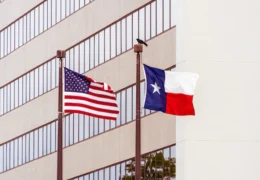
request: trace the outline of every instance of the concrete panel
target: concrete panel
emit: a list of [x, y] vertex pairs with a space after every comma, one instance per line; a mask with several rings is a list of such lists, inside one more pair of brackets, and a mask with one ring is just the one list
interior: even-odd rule
[[[260, 153], [260, 144], [253, 142], [222, 142], [198, 141], [194, 142], [190, 141], [184, 141], [186, 142], [179, 143], [177, 147], [177, 172], [181, 172], [177, 175], [177, 179], [184, 180], [188, 179], [189, 180], [195, 179], [202, 180], [231, 180], [242, 179], [259, 180], [259, 176], [260, 166], [255, 163], [260, 161], [260, 156], [255, 155]], [[183, 159], [183, 156], [178, 156], [179, 153], [183, 153], [186, 155]]]
[[[117, 128], [107, 133], [103, 134], [74, 146], [64, 149], [64, 178], [66, 179], [74, 177], [117, 162], [130, 158], [135, 156], [135, 122], [134, 122], [120, 128]], [[175, 117], [173, 116], [159, 113], [155, 113], [146, 117], [142, 119], [142, 153], [146, 153], [159, 148], [175, 143]]]
[[259, 61], [260, 51], [259, 52], [260, 42], [260, 37], [258, 32], [260, 31], [260, 22], [258, 18], [259, 14], [260, 1], [256, 0], [242, 1], [244, 0], [228, 0], [230, 1], [223, 0], [211, 2], [206, 0], [194, 1], [190, 0], [186, 1], [182, 1], [178, 0], [178, 17], [177, 21], [178, 31], [178, 49], [182, 60], [193, 60], [227, 62], [225, 61], [234, 62], [255, 62]]
[[259, 93], [260, 87], [260, 81], [258, 80], [260, 76], [260, 54], [259, 50], [260, 44], [260, 23], [257, 19], [260, 15], [258, 8], [260, 4], [258, 0], [241, 1], [229, 0], [212, 1], [200, 0], [195, 2], [191, 0], [185, 1], [178, 0], [177, 39], [177, 66], [176, 71], [190, 71], [199, 73], [200, 75], [195, 94], [194, 101], [196, 112], [196, 117], [177, 117], [176, 121], [177, 127], [176, 135], [177, 147], [177, 177], [181, 180], [206, 180], [210, 179], [215, 180], [221, 179], [228, 180], [241, 180], [248, 179], [256, 180], [260, 179], [259, 170], [259, 163], [260, 143], [259, 128], [260, 124], [259, 117], [260, 97]]
[[0, 30], [1, 30], [25, 13], [29, 10], [43, 1], [44, 0], [26, 0], [26, 4], [24, 1], [16, 0], [6, 0], [0, 4]]
[[[57, 118], [57, 112], [58, 90], [56, 89], [52, 91], [4, 115], [0, 119], [0, 142], [4, 142], [22, 134], [30, 130], [53, 120]], [[100, 66], [88, 72], [87, 75], [88, 75], [96, 80], [106, 82], [112, 86], [115, 92], [135, 82], [136, 71], [135, 67], [136, 63], [134, 51], [132, 50], [112, 60], [107, 62]], [[173, 29], [149, 41], [149, 48], [145, 48], [143, 55], [143, 61], [148, 64], [153, 65], [158, 63], [158, 67], [164, 69], [169, 67], [175, 64], [175, 37], [176, 31]], [[162, 42], [167, 43], [173, 45], [162, 49], [157, 53], [153, 52], [160, 47]]]
[[0, 179], [3, 180], [55, 180], [56, 178], [56, 172], [57, 166], [56, 161], [57, 157], [56, 153], [55, 153], [42, 158], [36, 160], [24, 165], [9, 171], [2, 174], [0, 174]]
[[[148, 2], [150, 0], [137, 0], [124, 2], [124, 4], [122, 0], [95, 0], [90, 4], [86, 6], [74, 14], [53, 27], [35, 39], [29, 42], [25, 45], [15, 51], [0, 61], [0, 72], [4, 72], [4, 75], [0, 77], [0, 86], [12, 80], [31, 69], [51, 58], [56, 55], [56, 51], [59, 49], [66, 49], [73, 45], [77, 43], [125, 15], [134, 10], [138, 8]], [[113, 8], [115, 4], [117, 4], [117, 8]], [[113, 11], [109, 10], [113, 9]]]

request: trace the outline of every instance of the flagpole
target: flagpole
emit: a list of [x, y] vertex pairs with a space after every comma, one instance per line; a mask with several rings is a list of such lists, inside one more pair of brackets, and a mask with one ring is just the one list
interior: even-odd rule
[[143, 51], [143, 47], [141, 44], [137, 44], [135, 45], [134, 46], [134, 52], [137, 53], [136, 56], [136, 142], [135, 161], [136, 164], [135, 169], [135, 180], [141, 180], [141, 126], [140, 117], [141, 113], [140, 104], [140, 63], [140, 53], [144, 52]]
[[57, 53], [57, 58], [59, 58], [59, 86], [58, 105], [58, 140], [57, 159], [57, 180], [62, 180], [63, 178], [63, 150], [62, 143], [63, 139], [62, 137], [63, 129], [62, 131], [63, 125], [62, 127], [63, 109], [63, 58], [65, 58], [65, 51], [61, 50], [58, 50]]

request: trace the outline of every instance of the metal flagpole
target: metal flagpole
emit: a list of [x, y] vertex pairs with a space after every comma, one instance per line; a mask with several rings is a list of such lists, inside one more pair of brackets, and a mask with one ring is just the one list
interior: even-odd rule
[[134, 46], [134, 52], [137, 53], [136, 60], [136, 143], [135, 162], [135, 180], [141, 180], [141, 126], [140, 117], [141, 113], [140, 104], [140, 63], [140, 53], [144, 52], [143, 51], [143, 47], [141, 44], [137, 44], [135, 45]]
[[63, 178], [63, 153], [62, 140], [63, 142], [62, 134], [63, 132], [62, 128], [63, 128], [62, 124], [63, 114], [63, 58], [65, 58], [65, 51], [61, 50], [58, 50], [57, 53], [57, 58], [59, 58], [59, 86], [58, 105], [58, 140], [57, 159], [57, 180], [62, 180]]

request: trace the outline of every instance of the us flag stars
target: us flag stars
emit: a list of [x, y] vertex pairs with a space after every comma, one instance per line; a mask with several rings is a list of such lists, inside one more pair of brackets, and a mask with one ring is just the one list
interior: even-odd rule
[[65, 79], [69, 80], [65, 82], [68, 82], [65, 85], [65, 91], [70, 92], [75, 92], [88, 93], [89, 87], [91, 82], [87, 80], [85, 76], [75, 72], [68, 70], [70, 69], [65, 68]]

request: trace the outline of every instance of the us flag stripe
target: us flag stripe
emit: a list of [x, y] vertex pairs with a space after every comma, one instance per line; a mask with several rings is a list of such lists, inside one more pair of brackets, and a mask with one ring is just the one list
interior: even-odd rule
[[111, 97], [115, 97], [115, 95], [109, 92], [107, 92], [103, 90], [96, 90], [91, 87], [91, 86], [90, 84], [89, 92], [96, 94], [105, 95]]
[[67, 103], [66, 101], [65, 106], [76, 106], [77, 108], [77, 106], [90, 109], [92, 110], [101, 111], [108, 113], [118, 113], [118, 110], [114, 110], [99, 108], [95, 108], [95, 107], [80, 103]]
[[104, 98], [113, 100], [117, 100], [116, 99], [115, 97], [111, 97], [106, 95], [101, 94], [97, 94], [90, 92], [87, 94], [92, 95], [97, 97]]
[[111, 104], [113, 103], [100, 102], [98, 101], [94, 102], [90, 102], [93, 100], [86, 100], [88, 101], [84, 100], [72, 99], [67, 99], [67, 97], [64, 101], [64, 103], [76, 103], [86, 105], [92, 106], [93, 107], [106, 109], [117, 110], [117, 106], [115, 103]]
[[[78, 93], [68, 92], [66, 92], [65, 95], [66, 98], [70, 98], [70, 99], [75, 97], [75, 98], [79, 99], [80, 97], [83, 101], [84, 100], [90, 99], [98, 101], [105, 102], [115, 103], [115, 98], [109, 98], [111, 97], [107, 98], [101, 97], [95, 95], [87, 94], [83, 94], [82, 92], [81, 96], [78, 96]], [[72, 96], [74, 97], [71, 97]]]

